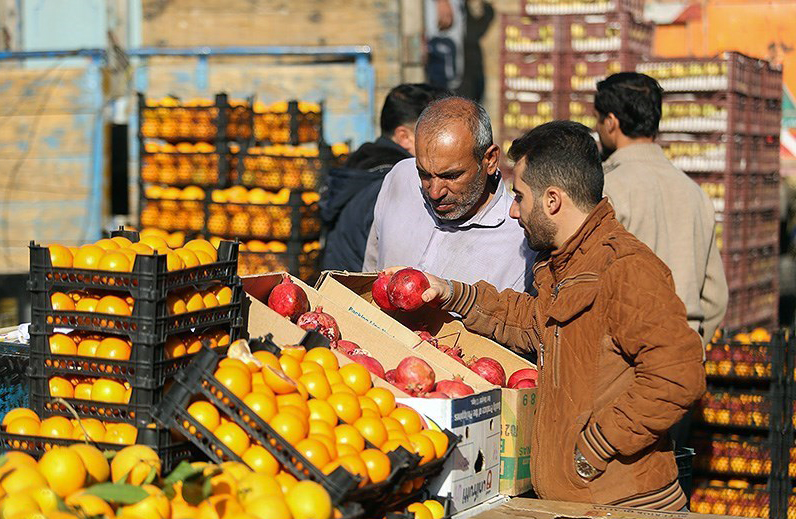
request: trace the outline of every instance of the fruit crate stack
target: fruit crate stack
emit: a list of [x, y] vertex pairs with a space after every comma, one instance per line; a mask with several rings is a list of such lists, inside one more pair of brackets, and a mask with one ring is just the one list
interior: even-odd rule
[[792, 348], [786, 331], [779, 331], [771, 334], [764, 329], [757, 329], [749, 333], [727, 334], [725, 339], [719, 333], [707, 347], [705, 367], [708, 383], [707, 390], [696, 410], [692, 443], [696, 453], [694, 464], [694, 489], [691, 499], [691, 510], [698, 513], [752, 517], [784, 518], [788, 508], [787, 499], [792, 489], [789, 474], [789, 443], [787, 437], [792, 438], [792, 399], [788, 399], [788, 388], [793, 385], [793, 375], [788, 373]]
[[242, 242], [239, 262], [240, 274], [286, 270], [309, 281], [319, 274], [321, 223], [318, 204], [318, 191], [323, 183], [327, 169], [341, 161], [349, 149], [343, 143], [329, 147], [322, 140], [322, 105], [295, 101], [266, 105], [261, 102], [228, 100], [226, 94], [218, 94], [214, 100], [182, 101], [171, 98], [150, 101], [139, 94], [140, 186], [139, 224], [144, 228], [155, 227], [163, 230], [177, 243], [187, 237], [201, 236], [216, 244], [223, 239], [238, 239]]
[[153, 412], [178, 371], [189, 364], [203, 342], [222, 349], [245, 333], [242, 282], [237, 275], [238, 243], [223, 241], [217, 251], [209, 242], [197, 240], [176, 251], [165, 250], [163, 239], [150, 235], [141, 236], [136, 232], [120, 230], [96, 243], [73, 249], [57, 245], [46, 247], [31, 243], [29, 289], [31, 298], [30, 355], [28, 371], [30, 410], [20, 410], [32, 415], [26, 420], [5, 416], [0, 434], [0, 450], [19, 449], [38, 457], [53, 446], [89, 440], [104, 450], [116, 450], [133, 443], [149, 445], [159, 454], [167, 471], [179, 462], [197, 454], [186, 439], [156, 425]]
[[664, 89], [662, 118], [658, 140], [672, 162], [694, 179], [713, 200], [717, 219], [717, 244], [721, 251], [730, 292], [730, 301], [723, 326], [735, 330], [777, 326], [778, 317], [779, 191], [779, 142], [781, 111], [782, 72], [765, 61], [750, 58], [738, 53], [727, 53], [715, 58], [692, 58], [655, 60], [639, 64], [636, 70], [656, 78]]
[[552, 0], [535, 1], [525, 0], [522, 6], [523, 15], [502, 15], [501, 83], [501, 141], [507, 150], [512, 140], [531, 128], [555, 119], [572, 119], [594, 128], [595, 121], [591, 107], [597, 81], [617, 72], [633, 69], [638, 62], [650, 53], [654, 26], [640, 21], [643, 8], [643, 0], [626, 1]]

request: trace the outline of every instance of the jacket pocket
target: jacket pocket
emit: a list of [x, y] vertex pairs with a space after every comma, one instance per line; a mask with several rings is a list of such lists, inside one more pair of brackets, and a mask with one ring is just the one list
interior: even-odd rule
[[[577, 489], [585, 489], [591, 482], [584, 479], [577, 473], [575, 465], [575, 451], [578, 437], [584, 428], [590, 416], [590, 413], [581, 415], [577, 418], [574, 424], [569, 428], [564, 436], [564, 450], [565, 454], [564, 471], [568, 481]], [[599, 474], [595, 479], [600, 478]]]

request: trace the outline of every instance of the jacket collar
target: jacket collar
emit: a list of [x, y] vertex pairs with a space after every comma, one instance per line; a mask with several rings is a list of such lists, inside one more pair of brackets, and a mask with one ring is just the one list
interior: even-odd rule
[[555, 275], [562, 273], [566, 268], [575, 253], [580, 250], [582, 254], [587, 251], [590, 245], [587, 241], [602, 224], [606, 220], [614, 217], [615, 212], [605, 196], [594, 208], [579, 228], [562, 246], [551, 253], [551, 268]]
[[662, 159], [666, 160], [665, 154], [662, 148], [656, 143], [639, 143], [627, 146], [617, 150], [611, 154], [609, 158], [604, 163], [604, 170], [606, 174], [622, 164], [633, 161], [659, 161]]

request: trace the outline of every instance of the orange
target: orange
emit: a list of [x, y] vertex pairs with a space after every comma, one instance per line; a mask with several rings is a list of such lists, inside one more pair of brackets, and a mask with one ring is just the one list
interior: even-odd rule
[[380, 416], [379, 412], [370, 408], [363, 408], [362, 411], [362, 416], [365, 417], [376, 418], [380, 418]]
[[234, 367], [240, 370], [247, 375], [249, 375], [250, 371], [247, 365], [242, 360], [230, 357], [227, 357], [218, 362], [218, 368], [225, 367]]
[[91, 485], [97, 483], [102, 483], [108, 481], [110, 474], [110, 466], [102, 451], [95, 447], [84, 443], [78, 443], [68, 447], [68, 449], [76, 453], [81, 459], [86, 470], [87, 476], [87, 484]]
[[296, 382], [281, 371], [281, 369], [267, 365], [262, 369], [263, 379], [266, 385], [277, 394], [287, 394], [297, 392]]
[[383, 444], [380, 449], [383, 452], [388, 453], [402, 447], [409, 452], [414, 452], [414, 448], [408, 439], [395, 439], [397, 440], [390, 439]]
[[91, 392], [93, 387], [93, 383], [78, 383], [74, 388], [74, 398], [84, 400], [91, 400]]
[[353, 389], [356, 394], [361, 396], [366, 394], [372, 387], [371, 373], [363, 366], [356, 363], [352, 363], [341, 367], [339, 370], [341, 376], [344, 384]]
[[324, 368], [324, 372], [331, 387], [332, 386], [338, 384], [344, 385], [342, 378], [338, 371], [336, 369], [332, 370]]
[[62, 377], [54, 376], [49, 379], [49, 389], [51, 397], [57, 397], [69, 399], [74, 397], [74, 388], [70, 382]]
[[94, 243], [94, 245], [99, 247], [106, 251], [111, 251], [120, 249], [120, 245], [114, 241], [106, 238], [107, 239], [101, 239]]
[[320, 365], [313, 361], [301, 361], [300, 365], [303, 375], [306, 375], [312, 373], [319, 373], [325, 376], [324, 370]]
[[95, 356], [101, 341], [94, 339], [85, 339], [80, 342], [77, 348], [77, 355], [81, 356], [90, 357]]
[[118, 236], [110, 238], [110, 240], [116, 243], [119, 247], [120, 248], [126, 248], [131, 246], [132, 242], [127, 238], [123, 236]]
[[204, 251], [200, 250], [195, 250], [191, 252], [193, 252], [196, 256], [201, 265], [206, 265], [210, 264], [214, 262], [212, 257]]
[[192, 338], [188, 337], [185, 341], [186, 351], [187, 354], [192, 354], [196, 353], [200, 351], [202, 346], [201, 340], [198, 338]]
[[76, 304], [76, 311], [87, 312], [95, 312], [99, 299], [94, 297], [82, 297]]
[[331, 386], [332, 393], [346, 393], [355, 396], [357, 396], [355, 391], [348, 386], [342, 383], [338, 383]]
[[54, 354], [67, 355], [77, 355], [77, 347], [74, 341], [71, 337], [57, 332], [49, 337], [50, 352]]
[[[329, 421], [312, 418], [312, 414], [308, 424], [308, 433], [311, 435], [324, 435], [334, 439], [334, 429], [337, 425], [337, 419], [335, 414], [335, 423], [330, 423]], [[311, 400], [308, 404], [310, 405], [318, 400]]]
[[[104, 441], [106, 430], [104, 425], [99, 420], [92, 418], [84, 418], [74, 425], [73, 430], [72, 438], [78, 440], [83, 440], [87, 439], [91, 441], [98, 442]], [[90, 388], [90, 384], [87, 384]]]
[[133, 445], [137, 438], [137, 430], [132, 424], [115, 424], [112, 426], [108, 424], [104, 442], [120, 445]]
[[262, 496], [272, 496], [276, 498], [282, 498], [282, 493], [280, 485], [272, 475], [255, 472], [246, 475], [239, 481], [238, 490], [238, 499], [245, 506], [246, 503]]
[[316, 439], [306, 438], [297, 443], [295, 446], [298, 451], [312, 464], [317, 467], [322, 467], [332, 461], [332, 459], [324, 443]]
[[275, 478], [280, 485], [282, 490], [283, 494], [285, 494], [294, 486], [298, 483], [297, 479], [289, 473], [282, 471], [275, 476]]
[[270, 366], [276, 369], [281, 370], [281, 366], [279, 363], [278, 357], [272, 353], [265, 351], [258, 351], [253, 353], [253, 356], [263, 364], [263, 371], [266, 366]]
[[6, 413], [0, 425], [4, 427], [8, 425], [12, 421], [18, 418], [25, 417], [33, 419], [37, 422], [41, 422], [36, 412], [31, 409], [19, 407], [11, 410]]
[[157, 454], [149, 447], [141, 445], [131, 445], [120, 450], [114, 457], [111, 462], [111, 481], [126, 483], [134, 485], [140, 485], [153, 473], [158, 477], [161, 472], [161, 462]]
[[[237, 482], [233, 476], [225, 471], [220, 473], [215, 475], [210, 478], [211, 486], [211, 494], [216, 495], [237, 495]], [[210, 472], [215, 469], [208, 469], [206, 473]]]
[[137, 254], [144, 255], [151, 255], [154, 253], [154, 249], [145, 243], [138, 242], [131, 244], [128, 248], [133, 251]]
[[48, 485], [59, 497], [63, 498], [75, 492], [84, 486], [87, 476], [86, 468], [81, 458], [76, 452], [65, 447], [55, 446], [43, 455], [38, 464], [39, 470], [47, 481]]
[[185, 303], [187, 312], [192, 312], [204, 309], [205, 307], [204, 301], [202, 296], [199, 292], [195, 292], [185, 299]]
[[167, 307], [171, 315], [178, 315], [187, 312], [186, 302], [181, 299], [175, 295], [171, 294], [167, 298]]
[[208, 498], [200, 503], [195, 516], [190, 516], [199, 519], [230, 519], [244, 512], [242, 507], [233, 496], [227, 495], [216, 495]]
[[191, 404], [187, 409], [188, 414], [211, 432], [220, 426], [220, 415], [217, 408], [209, 402], [205, 401], [198, 401]]
[[318, 399], [312, 399], [307, 402], [307, 406], [310, 412], [309, 419], [325, 422], [332, 427], [336, 426], [338, 423], [338, 418], [334, 408], [326, 401]]
[[219, 306], [218, 298], [212, 292], [208, 292], [203, 295], [203, 301], [205, 308], [211, 308]]
[[252, 392], [244, 397], [243, 401], [257, 416], [265, 422], [268, 423], [277, 412], [278, 408], [275, 398], [264, 393], [256, 392]]
[[387, 431], [380, 418], [368, 417], [361, 417], [354, 424], [354, 426], [364, 438], [377, 447], [381, 447], [387, 439]]
[[331, 519], [333, 511], [332, 503], [328, 492], [318, 483], [311, 481], [302, 481], [293, 486], [285, 496], [285, 500], [292, 516], [292, 519]]
[[126, 361], [130, 359], [131, 353], [131, 347], [129, 343], [124, 340], [114, 337], [107, 337], [101, 341], [97, 347], [95, 354], [97, 358]]
[[75, 311], [75, 303], [73, 299], [67, 295], [61, 292], [55, 292], [50, 296], [52, 308], [55, 311]]
[[313, 361], [320, 365], [325, 369], [337, 370], [339, 367], [339, 363], [334, 353], [329, 349], [316, 347], [308, 351], [302, 360], [307, 361]]
[[227, 305], [231, 303], [233, 294], [231, 288], [224, 286], [217, 292], [215, 294], [220, 305]]
[[39, 435], [44, 437], [59, 438], [71, 438], [73, 431], [73, 425], [68, 419], [62, 416], [53, 416], [42, 421], [39, 430]]
[[186, 268], [192, 268], [200, 265], [201, 263], [199, 259], [193, 251], [183, 248], [181, 248], [174, 251], [180, 258], [183, 262]]
[[366, 394], [366, 396], [373, 400], [376, 404], [380, 412], [381, 416], [386, 417], [395, 409], [395, 396], [387, 388], [375, 387], [369, 390]]
[[147, 235], [141, 237], [138, 243], [147, 245], [154, 250], [162, 248], [168, 248], [168, 244], [162, 237], [151, 235]]
[[240, 457], [250, 446], [250, 437], [236, 424], [231, 422], [219, 426], [215, 429], [214, 434], [217, 438], [233, 452]]
[[292, 357], [300, 363], [303, 359], [306, 354], [306, 347], [299, 345], [297, 346], [285, 346], [282, 350], [280, 359], [286, 356]]
[[370, 481], [374, 483], [379, 483], [386, 480], [389, 476], [391, 471], [391, 466], [390, 461], [387, 455], [381, 451], [376, 449], [366, 449], [360, 453], [360, 457], [366, 465]]
[[310, 411], [307, 402], [299, 392], [282, 395], [278, 395], [275, 397], [277, 406], [279, 409], [290, 406], [300, 409], [309, 417]]
[[200, 250], [206, 253], [211, 257], [213, 262], [217, 261], [218, 257], [216, 247], [213, 246], [209, 241], [201, 239], [194, 239], [185, 244], [184, 247], [186, 249], [195, 251]]
[[105, 253], [103, 249], [95, 245], [84, 245], [78, 249], [77, 253], [74, 257], [73, 264], [74, 268], [98, 270], [100, 262]]
[[423, 504], [418, 502], [410, 504], [406, 509], [410, 513], [414, 514], [414, 519], [433, 519], [432, 512]]
[[361, 487], [366, 486], [369, 480], [366, 463], [357, 455], [348, 455], [338, 458], [337, 462], [349, 472], [360, 477], [361, 479], [359, 486]]
[[444, 517], [445, 513], [443, 504], [433, 499], [430, 499], [423, 502], [423, 505], [428, 508], [432, 515], [432, 519], [441, 519]]
[[278, 434], [289, 443], [294, 446], [307, 436], [307, 430], [308, 426], [297, 416], [285, 411], [279, 411], [271, 420], [270, 424], [277, 434]]
[[73, 265], [73, 255], [67, 247], [57, 244], [51, 244], [48, 248], [52, 266], [58, 268], [71, 268]]
[[100, 498], [94, 495], [78, 492], [66, 498], [65, 504], [81, 512], [86, 517], [100, 517], [113, 518], [115, 515], [113, 510], [107, 502]]
[[128, 505], [120, 508], [117, 513], [118, 517], [156, 519], [170, 519], [171, 515], [171, 504], [164, 492], [156, 486], [147, 484], [141, 487], [150, 495], [139, 502], [132, 505]]
[[[309, 434], [307, 438], [316, 440], [322, 443], [326, 448], [331, 460], [336, 459], [339, 455], [336, 442], [335, 444], [334, 434], [332, 430], [331, 435], [323, 434]], [[355, 453], [356, 451], [352, 449]]]
[[437, 430], [427, 429], [418, 433], [425, 436], [431, 440], [434, 446], [435, 454], [436, 458], [442, 457], [447, 450], [449, 441], [447, 435], [441, 431]]
[[373, 411], [373, 415], [376, 417], [381, 417], [380, 411], [376, 403], [370, 398], [366, 396], [359, 396], [360, 407], [363, 411], [363, 415], [366, 410]]
[[361, 417], [361, 408], [357, 396], [352, 394], [344, 393], [334, 393], [328, 397], [327, 402], [331, 404], [337, 415], [341, 420], [348, 424], [352, 424]]
[[409, 439], [413, 447], [415, 453], [421, 456], [420, 465], [430, 462], [436, 458], [436, 454], [435, 445], [430, 438], [420, 433], [410, 434]]
[[165, 346], [165, 352], [166, 358], [170, 359], [179, 357], [185, 355], [187, 352], [186, 347], [181, 338], [177, 335], [171, 335], [167, 340]]
[[40, 423], [36, 417], [36, 419], [25, 416], [20, 416], [10, 421], [6, 426], [6, 431], [10, 434], [14, 434], [32, 436], [37, 436], [40, 432]]
[[292, 519], [291, 512], [286, 502], [279, 496], [274, 496], [262, 496], [247, 502], [245, 509], [247, 515], [254, 519]]
[[114, 251], [110, 252], [106, 252], [101, 259], [97, 267], [99, 270], [119, 272], [128, 272], [132, 271], [132, 263], [129, 258], [128, 255], [119, 251]]
[[302, 373], [300, 366], [300, 361], [291, 356], [283, 355], [279, 359], [279, 361], [282, 371], [292, 379], [296, 380], [301, 377]]
[[403, 427], [407, 434], [413, 434], [419, 432], [422, 428], [422, 421], [420, 415], [412, 409], [407, 407], [401, 407], [395, 409], [390, 413], [390, 417], [396, 419]]
[[273, 455], [263, 447], [259, 445], [252, 445], [245, 451], [241, 457], [245, 463], [257, 473], [274, 476], [278, 473], [280, 467], [279, 463]]
[[110, 379], [98, 379], [93, 385], [91, 393], [91, 400], [113, 404], [122, 404], [126, 403], [126, 388], [118, 381]]
[[131, 315], [130, 307], [126, 301], [116, 296], [109, 295], [102, 298], [98, 301], [95, 312], [100, 313], [127, 316]]
[[365, 440], [361, 433], [353, 426], [348, 424], [342, 424], [337, 426], [334, 430], [336, 443], [339, 444], [349, 445], [356, 449], [357, 452], [361, 452], [365, 447]]
[[402, 428], [400, 429], [388, 429], [387, 434], [388, 432], [388, 440], [404, 440], [408, 441], [408, 435], [404, 432]]
[[243, 398], [251, 392], [251, 376], [246, 368], [245, 372], [239, 368], [235, 367], [222, 367], [217, 369], [214, 375], [217, 380], [232, 393], [239, 398]]
[[184, 269], [185, 265], [181, 257], [173, 251], [164, 248], [162, 249], [158, 249], [156, 253], [166, 255], [167, 269], [169, 272]]

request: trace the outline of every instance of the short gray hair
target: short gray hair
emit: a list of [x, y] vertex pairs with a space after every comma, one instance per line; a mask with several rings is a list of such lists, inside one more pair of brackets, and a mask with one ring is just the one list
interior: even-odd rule
[[471, 100], [462, 97], [450, 96], [431, 102], [421, 114], [417, 122], [416, 133], [429, 131], [433, 137], [441, 132], [447, 124], [453, 121], [462, 121], [467, 125], [474, 141], [473, 154], [478, 161], [482, 160], [489, 148], [493, 143], [493, 137], [490, 117], [482, 105]]

